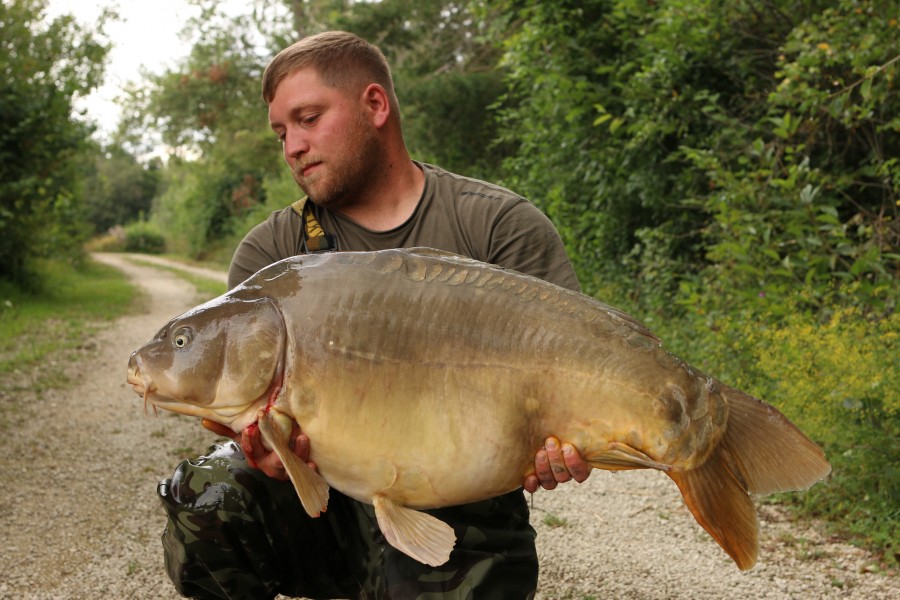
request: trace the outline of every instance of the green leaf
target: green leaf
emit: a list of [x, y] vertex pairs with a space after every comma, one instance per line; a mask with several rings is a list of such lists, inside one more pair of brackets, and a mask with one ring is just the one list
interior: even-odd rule
[[867, 77], [860, 86], [860, 93], [864, 100], [869, 100], [871, 97], [871, 93], [873, 81], [872, 77]]
[[609, 124], [609, 129], [610, 133], [614, 133], [625, 123], [624, 119], [620, 118], [616, 118]]

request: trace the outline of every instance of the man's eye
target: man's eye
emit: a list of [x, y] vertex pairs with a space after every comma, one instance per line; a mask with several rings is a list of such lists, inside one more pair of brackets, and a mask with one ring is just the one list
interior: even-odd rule
[[318, 120], [319, 116], [318, 114], [312, 114], [314, 115], [309, 115], [302, 118], [301, 121], [304, 125], [313, 125]]

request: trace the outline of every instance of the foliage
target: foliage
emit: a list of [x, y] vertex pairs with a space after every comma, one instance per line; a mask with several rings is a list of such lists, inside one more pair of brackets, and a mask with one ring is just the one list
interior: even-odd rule
[[467, 4], [445, 0], [384, 0], [376, 3], [360, 2], [347, 4], [344, 10], [321, 21], [322, 29], [342, 29], [376, 42], [390, 63], [402, 114], [406, 141], [413, 157], [470, 176], [488, 178], [495, 173], [509, 148], [497, 145], [498, 127], [490, 107], [496, 103], [503, 91], [503, 73], [496, 68], [500, 51], [487, 34], [487, 27]]
[[[648, 7], [642, 2], [509, 2], [489, 3], [508, 17], [499, 21], [505, 44], [504, 65], [508, 73], [509, 90], [501, 112], [503, 138], [519, 151], [505, 163], [504, 173], [509, 185], [534, 200], [557, 223], [585, 289], [596, 292], [606, 281], [635, 281], [634, 288], [627, 291], [630, 302], [643, 301], [645, 284], [651, 296], [647, 303], [661, 309], [670, 304], [663, 296], [674, 287], [675, 274], [692, 272], [703, 251], [698, 246], [700, 230], [698, 208], [681, 205], [678, 200], [702, 184], [672, 154], [684, 140], [700, 139], [713, 128], [699, 111], [695, 80], [708, 79], [724, 86], [726, 68], [705, 64], [722, 56], [720, 43], [702, 26], [703, 7], [680, 19], [656, 19], [659, 13], [676, 8]], [[654, 265], [653, 257], [664, 261]]]
[[47, 0], [8, 0], [0, 4], [0, 157], [0, 280], [14, 281], [21, 285], [34, 283], [27, 263], [36, 256], [80, 257], [80, 243], [87, 234], [81, 201], [78, 159], [90, 132], [88, 126], [72, 116], [72, 99], [87, 93], [98, 84], [107, 47], [98, 39], [107, 15], [102, 16], [95, 33], [84, 29], [67, 15], [48, 22], [44, 18]]
[[166, 248], [165, 238], [159, 229], [151, 223], [144, 221], [136, 221], [129, 224], [124, 227], [125, 238], [124, 249], [127, 252], [134, 252], [156, 254], [164, 252]]
[[[729, 124], [728, 134], [745, 139], [743, 147], [723, 152], [714, 148], [682, 148], [685, 157], [706, 173], [711, 193], [696, 199], [714, 218], [707, 230], [709, 268], [701, 282], [704, 295], [712, 290], [743, 304], [755, 295], [767, 298], [767, 310], [777, 311], [781, 301], [795, 289], [805, 289], [814, 308], [826, 307], [835, 301], [877, 311], [892, 310], [897, 299], [891, 293], [898, 270], [898, 197], [900, 138], [900, 96], [893, 90], [900, 52], [897, 21], [885, 24], [877, 17], [890, 3], [874, 2], [842, 2], [800, 22], [783, 41], [773, 75], [778, 81], [761, 104], [766, 111], [752, 126]], [[726, 290], [715, 282], [728, 282]]]
[[884, 287], [895, 277], [897, 233], [896, 176], [898, 95], [892, 90], [898, 52], [897, 20], [886, 23], [873, 15], [889, 14], [889, 2], [794, 3], [745, 1], [730, 3], [690, 0], [662, 3], [598, 0], [586, 2], [494, 2], [493, 9], [511, 15], [504, 30], [509, 91], [502, 115], [506, 139], [521, 149], [506, 165], [509, 182], [535, 199], [557, 222], [587, 289], [596, 291], [615, 281], [627, 294], [622, 300], [663, 321], [679, 314], [678, 307], [702, 301], [733, 307], [735, 294], [766, 294], [773, 304], [797, 286], [813, 285], [819, 303], [827, 303], [840, 283], [856, 280], [875, 308], [883, 301]]
[[[200, 13], [184, 24], [180, 37], [192, 42], [190, 53], [171, 67], [158, 74], [145, 74], [143, 83], [130, 87], [125, 104], [125, 115], [120, 128], [120, 140], [136, 153], [156, 149], [143, 144], [157, 142], [149, 133], [159, 134], [161, 142], [168, 146], [176, 157], [186, 160], [194, 160], [230, 141], [228, 137], [239, 132], [253, 136], [266, 131], [265, 107], [260, 100], [260, 80], [264, 64], [262, 58], [270, 53], [261, 39], [251, 12], [228, 17], [219, 7], [221, 0], [186, 0], [200, 9]], [[251, 149], [256, 140], [246, 140]]]
[[215, 19], [215, 5], [188, 26], [202, 33], [187, 57], [172, 69], [149, 78], [147, 87], [133, 91], [126, 124], [132, 145], [146, 128], [162, 132], [163, 140], [174, 148], [153, 205], [151, 220], [164, 232], [172, 249], [196, 259], [216, 253], [230, 237], [244, 214], [265, 201], [262, 184], [265, 177], [282, 169], [279, 147], [265, 120], [265, 106], [259, 96], [259, 82], [263, 66], [252, 21], [247, 15], [226, 19]]
[[85, 243], [85, 250], [88, 252], [123, 252], [125, 249], [124, 228], [120, 226], [115, 226], [106, 233], [98, 236], [93, 237]]

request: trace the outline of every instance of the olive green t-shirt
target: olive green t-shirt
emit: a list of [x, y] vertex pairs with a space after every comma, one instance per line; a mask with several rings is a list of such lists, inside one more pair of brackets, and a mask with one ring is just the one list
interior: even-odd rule
[[[418, 163], [425, 175], [425, 185], [417, 207], [405, 223], [388, 231], [373, 231], [359, 225], [340, 213], [312, 205], [315, 216], [324, 230], [335, 237], [338, 251], [365, 251], [424, 246], [452, 252], [534, 276], [570, 289], [579, 290], [580, 286], [557, 231], [547, 217], [529, 201], [500, 186], [453, 174], [433, 165]], [[288, 207], [275, 212], [249, 232], [238, 246], [231, 263], [228, 286], [232, 288], [260, 269], [279, 260], [302, 253], [302, 221], [294, 210]]]

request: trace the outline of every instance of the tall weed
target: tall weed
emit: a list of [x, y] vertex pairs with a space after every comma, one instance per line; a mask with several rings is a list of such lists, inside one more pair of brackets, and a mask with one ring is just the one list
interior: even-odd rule
[[863, 318], [857, 308], [837, 309], [821, 323], [811, 315], [798, 312], [789, 314], [778, 326], [746, 332], [752, 340], [753, 356], [764, 376], [758, 390], [790, 414], [807, 434], [822, 445], [833, 467], [833, 473], [829, 481], [795, 497], [807, 510], [829, 517], [837, 528], [883, 551], [888, 561], [898, 562], [900, 534], [900, 369], [896, 368], [900, 342], [900, 315], [895, 313], [880, 319]]

